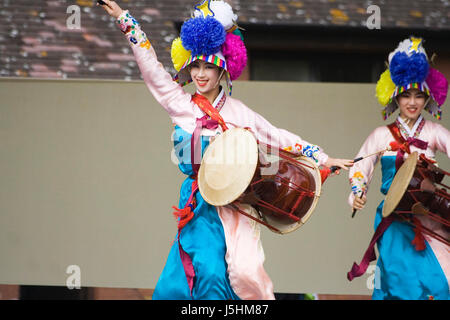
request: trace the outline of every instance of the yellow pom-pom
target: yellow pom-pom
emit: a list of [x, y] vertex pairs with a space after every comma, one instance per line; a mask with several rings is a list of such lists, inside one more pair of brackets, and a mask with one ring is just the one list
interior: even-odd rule
[[191, 51], [189, 51], [184, 48], [180, 37], [177, 37], [172, 43], [171, 52], [171, 56], [174, 67], [176, 71], [180, 71], [181, 68], [191, 55]]
[[378, 82], [377, 81], [376, 90], [376, 96], [378, 100], [381, 105], [386, 106], [389, 102], [392, 95], [396, 87], [394, 83], [391, 78], [389, 69], [386, 70], [386, 71], [382, 73]]

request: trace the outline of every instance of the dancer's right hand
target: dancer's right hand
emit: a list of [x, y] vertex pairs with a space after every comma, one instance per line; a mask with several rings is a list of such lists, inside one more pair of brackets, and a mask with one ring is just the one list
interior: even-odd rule
[[96, 6], [101, 6], [108, 14], [117, 19], [121, 14], [123, 10], [120, 7], [115, 1], [106, 0], [102, 0], [106, 3], [105, 5], [101, 5], [97, 2]]
[[357, 197], [354, 198], [353, 205], [353, 209], [359, 210], [363, 209], [367, 201], [367, 199], [365, 195], [361, 198]]

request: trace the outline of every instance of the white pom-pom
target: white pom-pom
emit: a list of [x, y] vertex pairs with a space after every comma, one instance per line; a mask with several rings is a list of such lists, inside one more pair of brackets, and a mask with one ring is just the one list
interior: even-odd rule
[[[397, 52], [404, 52], [408, 54], [409, 56], [413, 53], [410, 50], [412, 43], [411, 39], [406, 39], [402, 41], [401, 41], [396, 49], [397, 50], [395, 50], [389, 54], [389, 63], [390, 63], [392, 59]], [[422, 45], [421, 44], [418, 48], [418, 51], [421, 53], [425, 54], [425, 56], [427, 56], [426, 52]]]
[[[218, 20], [221, 23], [225, 30], [228, 30], [232, 28], [237, 20], [238, 16], [234, 13], [232, 7], [227, 3], [222, 0], [212, 0], [210, 3], [210, 9], [214, 14], [214, 18]], [[202, 12], [197, 9], [194, 13], [194, 17], [198, 17], [202, 16]]]

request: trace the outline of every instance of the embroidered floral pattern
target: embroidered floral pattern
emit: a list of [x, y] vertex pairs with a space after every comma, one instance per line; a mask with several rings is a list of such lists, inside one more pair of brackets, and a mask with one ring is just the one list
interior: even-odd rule
[[302, 146], [301, 144], [297, 143], [296, 142], [295, 146], [288, 146], [282, 149], [289, 152], [293, 152], [301, 154], [312, 159], [316, 162], [320, 161], [319, 160], [319, 156], [320, 150], [318, 146], [314, 145], [308, 145]]
[[319, 161], [318, 156], [319, 158], [319, 153], [320, 151], [318, 146], [314, 145], [305, 145], [307, 146], [303, 146], [302, 153], [303, 155], [308, 157], [312, 159], [316, 162], [318, 162]]
[[361, 171], [356, 171], [350, 180], [352, 191], [355, 196], [361, 196], [361, 194], [367, 190], [367, 184], [365, 180], [364, 176]]
[[138, 45], [143, 48], [150, 49], [151, 45], [146, 35], [140, 28], [138, 21], [131, 16], [127, 9], [117, 18], [116, 23], [121, 31], [126, 35], [130, 42], [134, 45]]

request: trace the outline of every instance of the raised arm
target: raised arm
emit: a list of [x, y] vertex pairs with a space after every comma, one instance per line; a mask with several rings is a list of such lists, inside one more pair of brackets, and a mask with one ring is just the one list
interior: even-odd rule
[[162, 64], [158, 61], [156, 53], [145, 33], [136, 19], [132, 17], [128, 10], [122, 10], [115, 1], [105, 0], [106, 5], [101, 5], [108, 13], [116, 19], [116, 24], [126, 37], [132, 50], [146, 85], [154, 97], [164, 108], [169, 114], [173, 122], [189, 132], [193, 131], [195, 126], [194, 105], [191, 100], [191, 95], [187, 93], [174, 81], [169, 73], [164, 68]]
[[[354, 207], [354, 203], [355, 197], [360, 197], [362, 193], [366, 194], [370, 183], [372, 179], [376, 163], [377, 163], [381, 155], [376, 155], [365, 159], [354, 164], [354, 165], [349, 171], [349, 179], [351, 187], [351, 192], [348, 199], [348, 202], [351, 207]], [[387, 142], [385, 140], [386, 139], [383, 131], [388, 129], [384, 127], [381, 127], [374, 130], [367, 138], [363, 144], [355, 158], [365, 156], [376, 152], [383, 148], [379, 145]], [[362, 207], [357, 206], [357, 209], [361, 209]]]

